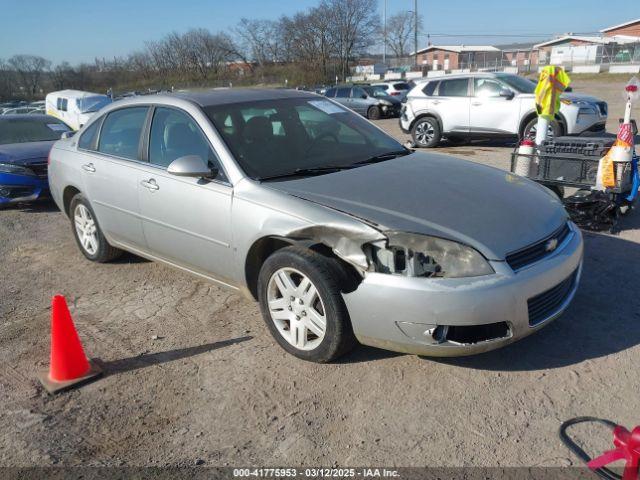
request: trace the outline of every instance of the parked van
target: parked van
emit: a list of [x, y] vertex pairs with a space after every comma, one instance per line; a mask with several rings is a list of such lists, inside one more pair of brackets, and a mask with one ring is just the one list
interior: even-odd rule
[[59, 118], [76, 131], [83, 126], [93, 114], [106, 105], [110, 104], [112, 100], [109, 96], [95, 93], [75, 90], [61, 90], [63, 91], [52, 92], [47, 95], [45, 101], [47, 114]]

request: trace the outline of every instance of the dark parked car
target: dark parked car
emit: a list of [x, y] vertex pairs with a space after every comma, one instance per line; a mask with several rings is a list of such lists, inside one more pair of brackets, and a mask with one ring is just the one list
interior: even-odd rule
[[0, 116], [0, 207], [12, 203], [35, 200], [49, 193], [47, 174], [47, 158], [54, 142], [60, 139], [62, 134], [71, 130], [64, 122], [52, 116], [32, 114], [34, 115], [6, 115]]
[[351, 86], [339, 86], [328, 89], [325, 95], [329, 97], [369, 119], [375, 120], [384, 117], [397, 117], [400, 115], [401, 101], [389, 95], [381, 88], [367, 85], [355, 85]]

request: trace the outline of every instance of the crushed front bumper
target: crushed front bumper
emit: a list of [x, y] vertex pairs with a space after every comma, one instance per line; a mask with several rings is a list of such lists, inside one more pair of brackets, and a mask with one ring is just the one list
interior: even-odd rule
[[[570, 235], [557, 250], [540, 261], [520, 270], [516, 273], [504, 262], [491, 262], [496, 273], [488, 276], [457, 279], [437, 279], [415, 278], [370, 272], [355, 291], [343, 294], [351, 319], [354, 332], [360, 343], [389, 350], [429, 356], [457, 356], [474, 354], [496, 349], [531, 334], [562, 314], [571, 302], [579, 284], [582, 265], [583, 243], [580, 231], [572, 224]], [[499, 337], [467, 342], [450, 340], [443, 334], [443, 327], [464, 331], [461, 327], [484, 326], [490, 324], [506, 325], [506, 329]], [[545, 293], [555, 301], [542, 318], [538, 317], [530, 324], [530, 311]], [[567, 285], [560, 295], [556, 293], [561, 285]], [[495, 332], [501, 329], [488, 328], [487, 332]]]

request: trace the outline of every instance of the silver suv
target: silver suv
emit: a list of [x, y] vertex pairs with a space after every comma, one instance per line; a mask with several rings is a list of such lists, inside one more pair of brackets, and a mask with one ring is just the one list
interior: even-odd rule
[[398, 117], [401, 109], [401, 103], [400, 99], [393, 97], [380, 87], [365, 85], [355, 85], [351, 86], [340, 86], [328, 89], [325, 94], [328, 97], [339, 103], [372, 120], [376, 120], [385, 117]]
[[527, 179], [460, 159], [408, 150], [365, 119], [323, 96], [297, 91], [241, 89], [134, 98], [116, 102], [95, 115], [75, 136], [58, 141], [50, 153], [49, 180], [53, 199], [68, 217], [80, 251], [91, 261], [104, 262], [114, 259], [124, 250], [165, 263], [258, 300], [267, 327], [283, 349], [300, 358], [321, 362], [332, 360], [358, 342], [391, 350], [438, 356], [464, 355], [494, 349], [531, 334], [559, 316], [568, 307], [578, 286], [582, 263], [583, 239], [554, 193]]
[[[454, 143], [467, 139], [506, 136], [535, 137], [536, 116], [534, 91], [536, 84], [530, 80], [516, 75], [501, 73], [476, 73], [463, 75], [449, 75], [417, 81], [417, 85], [409, 93], [401, 111], [400, 126], [405, 133], [411, 133], [414, 143], [421, 147], [434, 147], [445, 137]], [[586, 131], [604, 131], [608, 111], [606, 102], [590, 96], [565, 92], [561, 97], [561, 110], [549, 127], [548, 137], [564, 135], [580, 134]]]

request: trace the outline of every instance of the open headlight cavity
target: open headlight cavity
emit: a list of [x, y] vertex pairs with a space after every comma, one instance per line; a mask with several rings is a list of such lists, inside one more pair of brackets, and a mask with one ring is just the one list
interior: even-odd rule
[[387, 232], [388, 240], [387, 245], [373, 244], [369, 246], [371, 259], [377, 271], [382, 273], [397, 274], [413, 277], [430, 277], [451, 278], [472, 277], [493, 274], [494, 270], [480, 253], [471, 247], [457, 242], [436, 237], [400, 232]]

